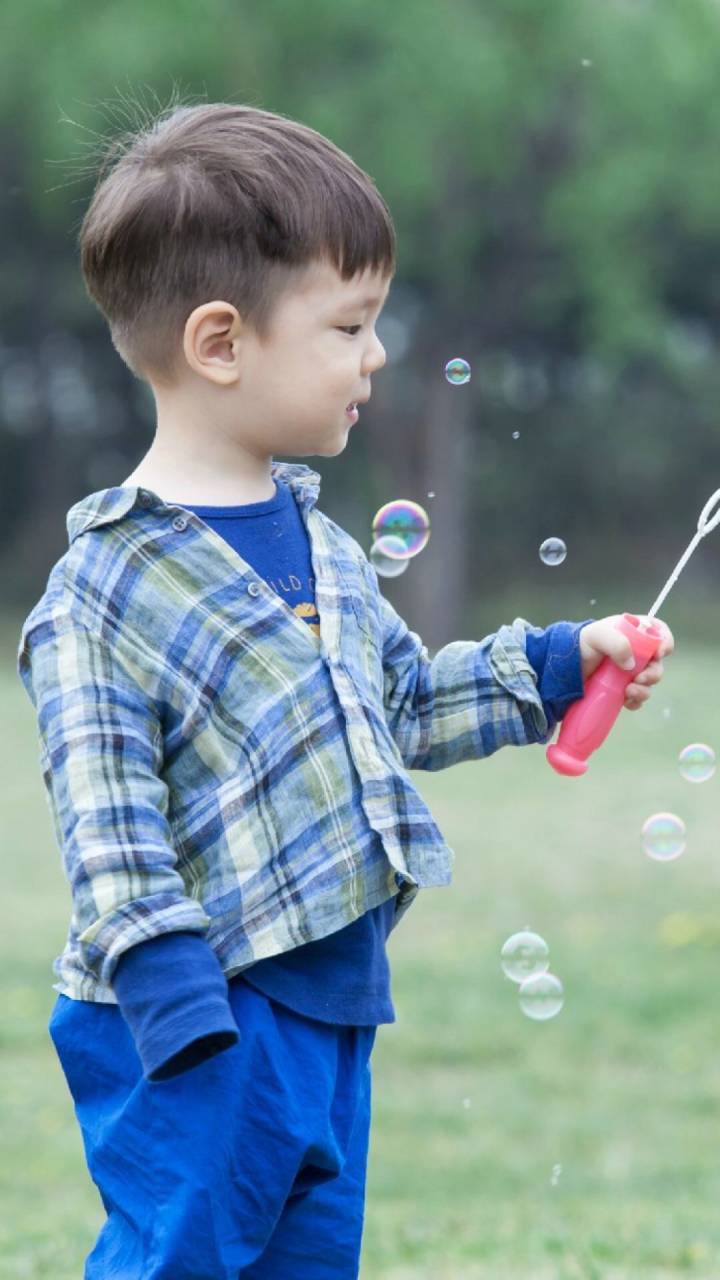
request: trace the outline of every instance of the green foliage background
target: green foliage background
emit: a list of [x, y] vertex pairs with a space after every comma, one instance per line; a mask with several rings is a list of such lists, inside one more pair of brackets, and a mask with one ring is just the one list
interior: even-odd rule
[[[386, 313], [404, 327], [406, 349], [375, 378], [373, 401], [344, 455], [324, 468], [324, 502], [365, 544], [376, 505], [401, 492], [422, 501], [433, 490], [433, 542], [420, 571], [405, 575], [391, 590], [432, 644], [491, 620], [496, 602], [543, 624], [561, 615], [586, 616], [590, 598], [613, 597], [611, 609], [646, 609], [684, 545], [718, 475], [719, 132], [720, 14], [716, 0], [502, 0], [420, 0], [266, 1], [89, 5], [9, 0], [0, 60], [0, 127], [7, 171], [0, 212], [5, 231], [0, 468], [10, 527], [1, 561], [9, 597], [24, 608], [65, 544], [64, 512], [83, 493], [121, 481], [151, 443], [151, 399], [121, 364], [79, 278], [75, 237], [92, 189], [93, 160], [104, 137], [134, 125], [138, 108], [152, 114], [174, 99], [244, 101], [297, 117], [331, 136], [373, 175], [393, 210], [399, 235], [399, 268]], [[682, 624], [706, 635], [720, 552], [708, 544], [686, 575]], [[563, 536], [571, 551], [563, 570], [538, 578], [537, 547], [547, 534]], [[474, 367], [468, 387], [451, 389], [442, 378], [443, 364], [462, 353]], [[58, 419], [64, 378], [81, 389]]]

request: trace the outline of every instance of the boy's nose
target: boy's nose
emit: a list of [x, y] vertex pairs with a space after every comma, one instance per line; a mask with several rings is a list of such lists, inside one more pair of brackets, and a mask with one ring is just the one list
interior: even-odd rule
[[374, 344], [364, 362], [362, 371], [366, 376], [371, 373], [383, 367], [386, 361], [386, 351], [379, 339], [376, 336]]

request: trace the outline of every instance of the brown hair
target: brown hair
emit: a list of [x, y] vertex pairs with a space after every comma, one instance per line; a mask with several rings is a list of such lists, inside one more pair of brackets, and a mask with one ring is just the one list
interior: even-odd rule
[[275, 302], [297, 272], [315, 260], [328, 259], [346, 281], [367, 267], [391, 276], [395, 270], [395, 234], [391, 215], [373, 180], [345, 152], [310, 127], [273, 112], [246, 105], [204, 103], [173, 108], [110, 142], [102, 156], [96, 187], [79, 232], [81, 267], [87, 291], [107, 320], [115, 348], [136, 377], [171, 384], [180, 366], [183, 330], [189, 313], [205, 301], [221, 298], [232, 304], [263, 340], [267, 337]]

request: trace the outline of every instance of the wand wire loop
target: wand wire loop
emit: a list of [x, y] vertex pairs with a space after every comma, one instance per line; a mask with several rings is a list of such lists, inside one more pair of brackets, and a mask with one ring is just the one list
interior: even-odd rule
[[[720, 490], [718, 488], [708, 501], [702, 511], [698, 521], [698, 529], [703, 535], [717, 526], [720, 521]], [[710, 521], [708, 518], [710, 512], [715, 504], [718, 504], [718, 510]]]
[[[698, 520], [697, 531], [683, 555], [675, 567], [649, 612], [647, 616], [651, 618], [655, 616], [657, 611], [665, 599], [698, 544], [703, 537], [720, 523], [720, 489], [717, 489], [705, 505]], [[712, 518], [709, 518], [714, 505], [718, 505], [718, 509]]]

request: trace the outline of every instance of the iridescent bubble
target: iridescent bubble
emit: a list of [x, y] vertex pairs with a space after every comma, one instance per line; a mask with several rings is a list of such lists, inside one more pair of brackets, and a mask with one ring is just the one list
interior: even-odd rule
[[539, 549], [539, 554], [542, 561], [546, 564], [552, 566], [558, 565], [562, 563], [566, 557], [567, 553], [567, 549], [566, 545], [562, 539], [555, 537], [550, 537], [543, 542]]
[[518, 993], [521, 1009], [525, 1015], [535, 1020], [546, 1020], [556, 1015], [563, 1008], [564, 992], [561, 981], [547, 970], [530, 976], [521, 983]]
[[471, 376], [471, 369], [469, 363], [465, 360], [461, 358], [453, 358], [446, 363], [444, 370], [446, 379], [453, 385], [462, 385], [468, 382]]
[[681, 775], [690, 782], [699, 783], [706, 781], [713, 776], [716, 766], [716, 759], [714, 750], [706, 744], [700, 743], [693, 743], [684, 748], [679, 755], [679, 763]]
[[399, 541], [402, 549], [396, 550], [397, 542], [393, 543], [393, 549], [386, 553], [392, 558], [412, 558], [425, 548], [430, 536], [430, 521], [427, 512], [417, 503], [403, 498], [387, 503], [378, 510], [372, 522], [373, 539], [390, 536]]
[[393, 578], [401, 575], [407, 569], [409, 562], [402, 539], [388, 535], [375, 540], [370, 550], [369, 558], [379, 576]]
[[661, 812], [649, 817], [642, 828], [642, 838], [645, 851], [653, 860], [668, 861], [680, 856], [685, 848], [686, 829], [683, 820], [671, 813]]
[[529, 930], [525, 929], [509, 937], [504, 944], [501, 951], [501, 966], [507, 977], [520, 984], [530, 976], [548, 969], [549, 965], [549, 947], [541, 936]]

